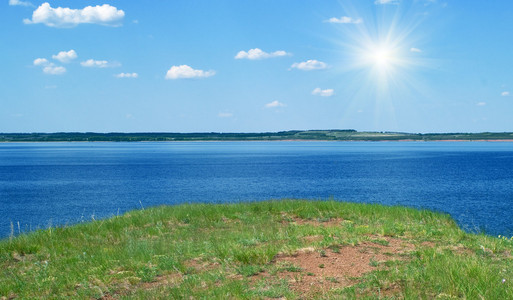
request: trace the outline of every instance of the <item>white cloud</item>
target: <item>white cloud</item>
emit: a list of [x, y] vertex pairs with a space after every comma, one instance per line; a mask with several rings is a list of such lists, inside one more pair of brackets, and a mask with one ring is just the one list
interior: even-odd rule
[[505, 91], [501, 93], [501, 96], [509, 96], [510, 94], [510, 92], [509, 91]]
[[49, 64], [43, 68], [43, 72], [47, 74], [56, 75], [60, 75], [66, 72], [66, 68], [65, 68], [61, 66], [56, 66], [52, 64]]
[[218, 115], [218, 117], [223, 118], [229, 118], [233, 117], [233, 114], [228, 112], [220, 112]]
[[291, 68], [294, 68], [307, 71], [327, 68], [327, 64], [326, 63], [315, 60], [308, 60], [305, 62], [295, 63], [291, 65]]
[[334, 94], [334, 90], [332, 89], [326, 89], [322, 90], [321, 88], [316, 88], [312, 91], [312, 95], [317, 95], [325, 97], [329, 97], [333, 95]]
[[377, 0], [373, 3], [378, 4], [399, 4], [399, 0]]
[[251, 49], [248, 51], [239, 51], [235, 57], [235, 59], [246, 59], [255, 60], [267, 58], [284, 56], [291, 55], [285, 51], [281, 50], [270, 53], [265, 52], [258, 48], [253, 48], [255, 49]]
[[32, 19], [24, 19], [24, 24], [33, 24], [42, 23], [50, 27], [55, 27], [68, 28], [77, 26], [79, 24], [86, 23], [103, 25], [118, 26], [123, 18], [125, 14], [123, 10], [119, 10], [115, 7], [106, 4], [94, 6], [88, 6], [82, 9], [74, 9], [59, 7], [53, 9], [47, 1], [38, 7], [32, 14]]
[[67, 63], [74, 59], [75, 59], [78, 57], [76, 52], [73, 49], [68, 51], [62, 51], [57, 54], [58, 55], [53, 55], [52, 58], [59, 61], [63, 63]]
[[9, 0], [9, 5], [14, 6], [33, 6], [33, 4], [29, 2], [17, 0]]
[[411, 49], [410, 47], [410, 52], [421, 53], [422, 51], [422, 50], [418, 48], [412, 47]]
[[53, 63], [49, 62], [47, 59], [43, 58], [38, 58], [33, 61], [33, 64], [36, 66], [42, 67], [43, 72], [47, 74], [55, 75], [59, 75], [64, 73], [67, 72], [65, 68], [61, 66], [57, 66]]
[[84, 67], [93, 67], [100, 68], [113, 67], [117, 67], [121, 66], [121, 64], [116, 62], [109, 62], [105, 60], [99, 60], [89, 59], [80, 63]]
[[168, 70], [166, 75], [165, 78], [170, 80], [184, 78], [204, 78], [209, 77], [215, 75], [215, 71], [211, 70], [207, 71], [201, 70], [196, 70], [187, 65], [182, 65], [178, 66], [173, 66]]
[[44, 58], [38, 58], [34, 60], [33, 63], [36, 66], [45, 66], [50, 64], [48, 60]]
[[363, 20], [361, 18], [355, 19], [350, 17], [344, 16], [343, 16], [339, 18], [333, 17], [327, 20], [324, 21], [330, 23], [345, 24], [358, 24], [363, 23]]
[[138, 74], [136, 73], [118, 73], [120, 74], [116, 74], [115, 77], [120, 78], [138, 78]]
[[271, 108], [279, 107], [283, 107], [287, 106], [283, 103], [280, 102], [276, 100], [274, 101], [273, 101], [269, 103], [265, 104], [265, 108]]
[[486, 102], [479, 102], [475, 105], [480, 106], [485, 106], [486, 104]]

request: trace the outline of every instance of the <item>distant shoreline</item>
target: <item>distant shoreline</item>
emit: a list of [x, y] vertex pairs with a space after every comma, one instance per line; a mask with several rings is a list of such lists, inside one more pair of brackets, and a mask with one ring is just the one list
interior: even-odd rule
[[0, 141], [0, 144], [25, 143], [178, 143], [211, 142], [346, 142], [350, 143], [355, 142], [367, 142], [371, 143], [382, 142], [417, 142], [419, 143], [428, 142], [490, 142], [494, 143], [501, 142], [513, 142], [513, 139], [494, 139], [470, 140], [466, 139], [456, 140], [446, 140], [442, 139], [438, 140], [369, 140], [307, 140], [298, 139], [294, 140], [187, 140], [165, 141], [109, 141], [111, 140], [103, 141]]
[[215, 132], [193, 133], [166, 133], [162, 132], [134, 133], [114, 133], [72, 132], [46, 133], [0, 133], [0, 142], [156, 142], [229, 141], [346, 141], [350, 142], [367, 141], [436, 141], [459, 142], [469, 141], [488, 142], [513, 142], [513, 132], [503, 132], [495, 133], [491, 132], [475, 133], [423, 133], [379, 132], [361, 132], [350, 130], [315, 130], [301, 131], [297, 130], [274, 132], [248, 133], [223, 133]]

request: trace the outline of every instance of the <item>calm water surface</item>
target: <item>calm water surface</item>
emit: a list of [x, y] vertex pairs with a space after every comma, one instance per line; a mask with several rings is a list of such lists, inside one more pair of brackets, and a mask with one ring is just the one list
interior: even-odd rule
[[513, 143], [506, 142], [192, 142], [154, 143], [0, 143], [0, 238], [9, 235], [11, 221], [17, 233], [19, 221], [22, 231], [56, 225], [68, 224], [96, 218], [106, 217], [144, 206], [190, 202], [205, 202], [212, 203], [263, 200], [273, 198], [295, 198], [326, 199], [331, 197], [340, 200], [427, 208], [450, 213], [465, 230], [484, 230], [491, 234], [513, 235]]

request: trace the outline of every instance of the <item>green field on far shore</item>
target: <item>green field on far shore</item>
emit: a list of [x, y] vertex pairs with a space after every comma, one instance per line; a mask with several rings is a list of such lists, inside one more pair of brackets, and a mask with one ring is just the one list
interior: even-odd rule
[[221, 133], [217, 132], [191, 133], [161, 133], [157, 132], [141, 133], [96, 133], [88, 132], [84, 133], [76, 132], [44, 133], [0, 133], [0, 142], [34, 142], [85, 141], [115, 141], [119, 142], [150, 141], [265, 141], [298, 140], [341, 141], [399, 141], [403, 140], [422, 141], [445, 141], [449, 140], [466, 141], [493, 140], [513, 140], [513, 133], [509, 132], [504, 132], [496, 133], [492, 132], [474, 133], [423, 133], [381, 132], [360, 132], [351, 129], [347, 130], [311, 130], [303, 131], [297, 130], [274, 132], [248, 133]]

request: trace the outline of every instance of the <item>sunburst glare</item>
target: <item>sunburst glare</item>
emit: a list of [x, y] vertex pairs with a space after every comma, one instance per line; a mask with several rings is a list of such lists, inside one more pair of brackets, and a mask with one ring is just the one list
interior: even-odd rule
[[393, 57], [390, 52], [387, 48], [383, 47], [384, 48], [378, 48], [376, 49], [372, 52], [370, 54], [372, 60], [375, 64], [377, 66], [383, 68], [387, 67], [388, 63], [393, 59]]
[[346, 13], [363, 21], [356, 24], [336, 27], [340, 30], [339, 40], [333, 42], [338, 45], [340, 62], [338, 68], [343, 74], [347, 75], [350, 81], [344, 84], [352, 102], [345, 114], [348, 120], [355, 111], [373, 111], [375, 120], [374, 127], [394, 129], [397, 125], [395, 118], [398, 101], [403, 101], [409, 96], [413, 99], [417, 99], [426, 94], [427, 89], [422, 85], [418, 71], [430, 66], [431, 61], [425, 57], [427, 56], [421, 49], [426, 36], [417, 31], [423, 19], [421, 15], [408, 11], [404, 11], [397, 7], [393, 7], [386, 10], [376, 10], [372, 15], [363, 15], [354, 9], [345, 9]]

